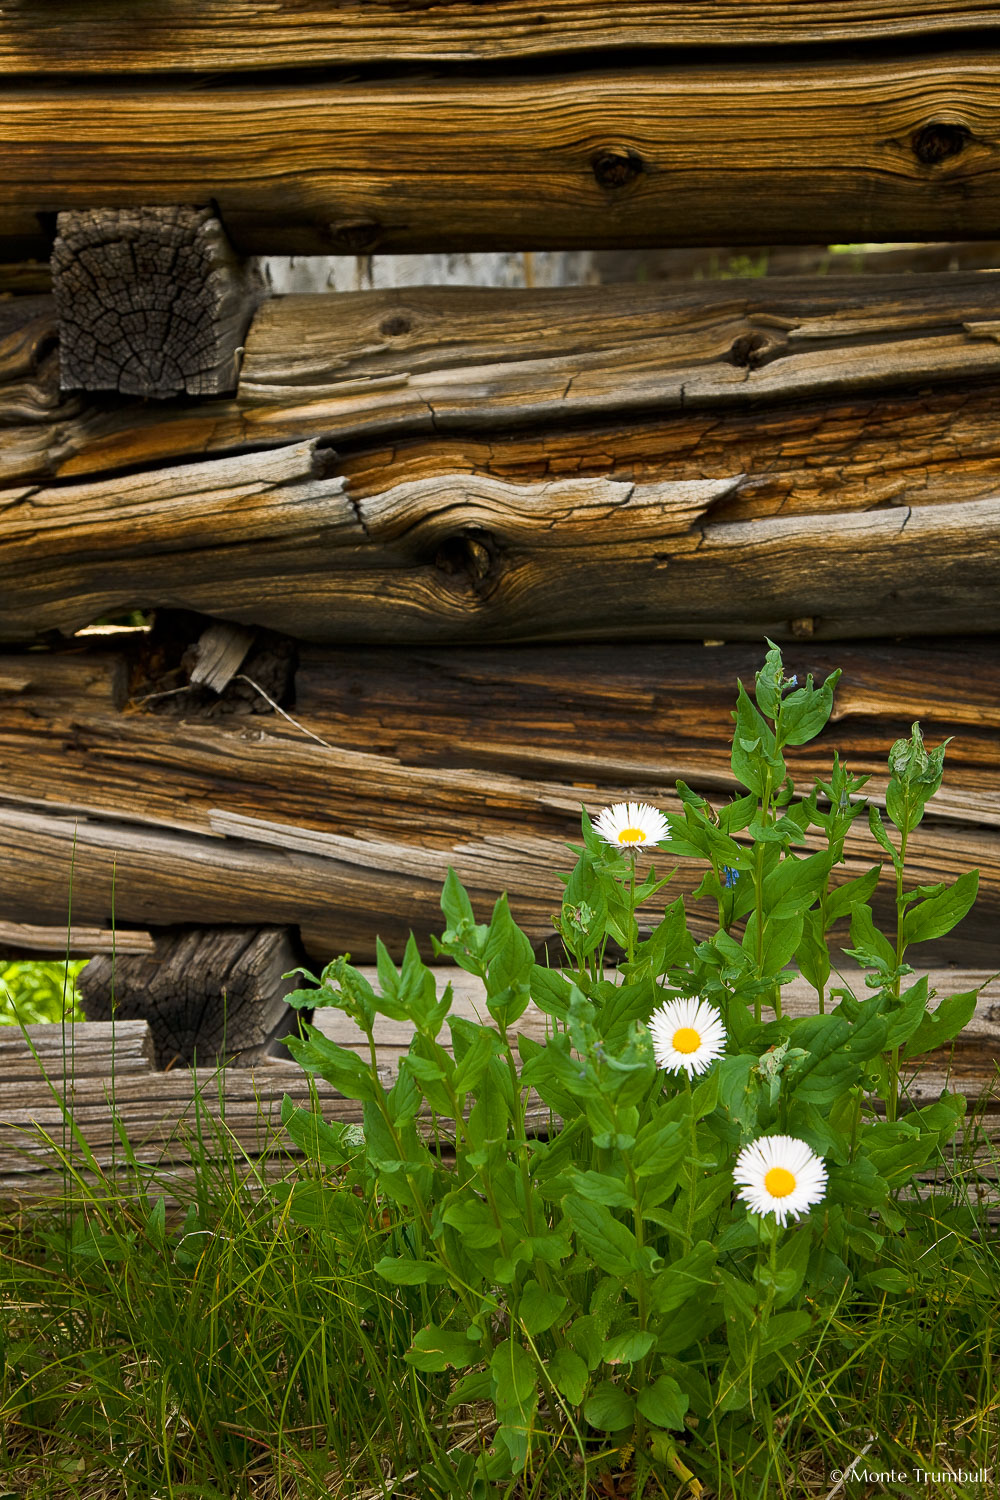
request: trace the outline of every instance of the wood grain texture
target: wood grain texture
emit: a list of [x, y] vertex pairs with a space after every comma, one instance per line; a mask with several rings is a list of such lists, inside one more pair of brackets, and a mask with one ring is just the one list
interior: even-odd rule
[[60, 384], [65, 390], [112, 391], [148, 398], [219, 395], [236, 389], [243, 340], [255, 306], [263, 294], [262, 280], [251, 263], [242, 264], [232, 252], [218, 219], [209, 211], [176, 205], [168, 207], [60, 212], [52, 260], [54, 296], [60, 319]]
[[84, 1012], [91, 1021], [145, 1020], [151, 1028], [158, 1067], [235, 1061], [245, 1065], [265, 1058], [276, 1033], [286, 1034], [292, 1014], [283, 998], [297, 983], [284, 978], [301, 960], [300, 948], [290, 933], [282, 929], [224, 928], [199, 927], [195, 930], [160, 933], [151, 954], [98, 955], [81, 971], [78, 981]]
[[0, 958], [45, 956], [50, 959], [90, 957], [97, 953], [146, 954], [154, 951], [154, 940], [148, 932], [125, 929], [118, 930], [75, 926], [59, 928], [0, 921]]
[[[21, 1028], [7, 1025], [0, 1027], [0, 1088], [29, 1083], [36, 1086], [45, 1075], [60, 1087], [76, 1079], [107, 1080], [112, 1072], [116, 1079], [136, 1074], [149, 1076], [155, 1069], [152, 1033], [146, 1021], [123, 1020], [116, 1023], [95, 1021], [60, 1024], [40, 1023]], [[10, 1092], [7, 1097], [8, 1107], [12, 1096]]]
[[89, 476], [186, 457], [274, 446], [312, 436], [348, 445], [453, 440], [446, 462], [512, 476], [615, 472], [653, 478], [658, 451], [662, 477], [709, 477], [707, 472], [676, 468], [685, 456], [710, 464], [713, 478], [748, 469], [759, 488], [777, 466], [785, 484], [770, 491], [793, 510], [834, 488], [852, 508], [890, 499], [903, 490], [906, 454], [919, 458], [926, 487], [982, 468], [992, 432], [990, 383], [1000, 379], [1000, 294], [994, 277], [966, 273], [952, 276], [832, 277], [653, 286], [517, 291], [465, 288], [427, 288], [271, 299], [259, 310], [249, 332], [237, 400], [151, 408], [136, 402], [92, 404], [60, 393], [54, 303], [45, 299], [16, 299], [0, 312], [0, 419], [5, 429], [0, 480]]
[[378, 493], [352, 497], [330, 454], [307, 442], [266, 453], [185, 465], [97, 483], [6, 490], [0, 530], [0, 640], [17, 641], [54, 627], [68, 634], [104, 614], [166, 606], [197, 610], [313, 641], [438, 643], [638, 637], [786, 639], [804, 631], [821, 638], [975, 631], [989, 615], [1000, 579], [1000, 496], [852, 512], [719, 521], [717, 505], [737, 498], [748, 476], [644, 483], [587, 476], [519, 483], [467, 472], [401, 481]]
[[834, 41], [896, 40], [964, 29], [997, 29], [996, 7], [979, 0], [948, 0], [929, 8], [900, 0], [840, 0], [834, 5], [787, 0], [687, 0], [656, 8], [640, 0], [549, 0], [542, 12], [533, 0], [496, 0], [488, 6], [469, 2], [420, 7], [398, 0], [343, 0], [334, 8], [308, 0], [216, 0], [210, 8], [191, 0], [174, 0], [168, 7], [138, 0], [126, 7], [111, 0], [92, 0], [84, 14], [73, 0], [50, 0], [43, 8], [27, 0], [7, 0], [0, 51], [3, 72], [82, 74], [108, 70], [154, 71], [251, 70], [407, 60], [461, 62], [631, 48], [723, 47]]
[[815, 62], [688, 64], [512, 78], [401, 77], [377, 81], [276, 83], [254, 90], [210, 83], [198, 88], [14, 87], [0, 102], [0, 147], [6, 167], [0, 187], [0, 243], [11, 260], [46, 251], [39, 213], [214, 203], [239, 254], [328, 254], [336, 252], [603, 248], [612, 246], [993, 238], [999, 209], [1000, 52], [922, 53], [891, 60], [855, 56]]
[[[6, 768], [1, 823], [10, 874], [0, 893], [0, 919], [54, 924], [64, 917], [72, 878], [74, 920], [106, 924], [113, 906], [122, 925], [253, 924], [298, 927], [311, 958], [321, 963], [340, 950], [371, 957], [376, 934], [398, 948], [411, 927], [424, 944], [440, 929], [439, 888], [452, 864], [484, 913], [505, 888], [517, 917], [538, 944], [550, 936], [561, 889], [555, 872], [568, 869], [583, 802], [593, 814], [610, 801], [633, 796], [676, 811], [676, 777], [721, 800], [734, 790], [727, 749], [736, 677], [749, 681], [762, 656], [754, 647], [634, 646], [626, 654], [612, 646], [464, 651], [305, 651], [290, 723], [277, 714], [206, 719], [179, 694], [127, 711], [67, 706], [65, 678], [73, 658], [84, 682], [91, 673], [86, 653], [68, 652], [49, 712], [42, 695], [10, 694], [0, 715], [0, 755]], [[998, 656], [993, 638], [933, 651], [925, 645], [797, 646], [788, 651], [788, 669], [823, 676], [839, 664], [846, 672], [833, 721], [818, 742], [788, 756], [799, 785], [827, 773], [836, 748], [855, 771], [875, 773], [867, 793], [882, 802], [887, 749], [920, 716], [929, 744], [951, 737], [944, 782], [911, 846], [913, 882], [951, 880], [973, 865], [982, 869], [981, 898], [962, 928], [934, 957], [995, 964], [1000, 892]], [[866, 831], [849, 846], [849, 870], [858, 874], [881, 857]], [[702, 874], [698, 863], [681, 860], [674, 889], [690, 893]], [[888, 878], [878, 900], [886, 921], [892, 892]], [[709, 932], [708, 916], [691, 908], [699, 935]], [[41, 653], [9, 656], [15, 671]], [[145, 691], [145, 675], [133, 666], [128, 675]]]

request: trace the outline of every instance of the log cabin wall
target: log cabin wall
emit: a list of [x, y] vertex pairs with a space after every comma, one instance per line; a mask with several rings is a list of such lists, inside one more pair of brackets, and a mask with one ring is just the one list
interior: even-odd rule
[[[278, 255], [610, 250], [681, 256], [702, 248], [899, 240], [974, 246], [1000, 240], [1000, 12], [979, 4], [641, 3], [470, 4], [109, 4], [14, 0], [3, 9], [0, 112], [0, 586], [0, 923], [48, 929], [73, 922], [169, 936], [193, 928], [285, 930], [312, 962], [439, 930], [439, 884], [452, 864], [484, 907], [502, 890], [538, 945], [549, 936], [580, 808], [632, 794], [672, 808], [676, 777], [720, 797], [734, 789], [726, 752], [736, 677], [751, 678], [769, 634], [798, 674], [844, 668], [831, 726], [795, 762], [803, 777], [824, 771], [835, 748], [882, 796], [887, 748], [919, 716], [929, 742], [951, 735], [945, 782], [912, 844], [914, 880], [938, 881], [979, 865], [982, 897], [957, 934], [921, 959], [995, 968], [1000, 897], [1000, 672], [994, 631], [1000, 556], [1000, 283], [986, 270], [513, 289], [417, 287], [267, 299], [249, 258]], [[137, 610], [151, 614], [149, 629], [94, 634], [87, 626]], [[844, 875], [874, 862], [874, 845], [858, 835]], [[675, 887], [690, 892], [698, 876], [682, 860]], [[55, 295], [40, 265], [54, 247]]]

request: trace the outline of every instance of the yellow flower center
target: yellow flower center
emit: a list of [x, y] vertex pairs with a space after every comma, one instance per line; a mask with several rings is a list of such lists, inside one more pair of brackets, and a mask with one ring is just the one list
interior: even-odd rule
[[766, 1190], [772, 1197], [780, 1199], [787, 1197], [796, 1189], [796, 1179], [793, 1173], [782, 1167], [773, 1167], [767, 1171], [764, 1180], [764, 1186]]
[[622, 830], [618, 835], [619, 843], [624, 844], [638, 843], [645, 842], [646, 838], [646, 834], [644, 830], [633, 827]]
[[673, 1046], [676, 1051], [683, 1054], [690, 1054], [698, 1050], [701, 1040], [699, 1033], [693, 1027], [682, 1027], [675, 1032], [673, 1038]]

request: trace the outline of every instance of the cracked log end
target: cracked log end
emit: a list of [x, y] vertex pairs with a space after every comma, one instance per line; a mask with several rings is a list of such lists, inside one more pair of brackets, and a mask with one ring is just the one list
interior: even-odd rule
[[176, 207], [61, 212], [52, 258], [53, 286], [60, 322], [61, 387], [65, 390], [110, 391], [141, 397], [201, 396], [227, 394], [236, 389], [244, 335], [263, 291], [258, 273], [235, 256], [218, 221], [208, 209]]
[[150, 1025], [158, 1067], [234, 1061], [247, 1064], [281, 1053], [280, 1039], [297, 1030], [297, 1014], [286, 1005], [284, 996], [297, 985], [295, 980], [283, 978], [302, 961], [298, 943], [287, 928], [231, 928], [166, 930], [156, 935], [153, 954], [98, 956], [83, 970], [78, 980], [87, 1020], [146, 1020]]

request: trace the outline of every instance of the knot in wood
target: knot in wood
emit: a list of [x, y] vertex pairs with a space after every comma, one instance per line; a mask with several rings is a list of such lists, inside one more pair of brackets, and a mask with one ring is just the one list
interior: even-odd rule
[[374, 249], [381, 235], [381, 226], [377, 221], [368, 219], [332, 223], [328, 227], [328, 236], [334, 247], [347, 253], [358, 254], [368, 253]]
[[970, 138], [971, 133], [966, 126], [938, 121], [932, 121], [915, 132], [912, 138], [912, 148], [918, 160], [925, 165], [933, 165], [956, 155], [963, 150]]
[[411, 329], [410, 319], [400, 314], [393, 314], [383, 320], [379, 326], [379, 331], [386, 337], [397, 337], [407, 334]]
[[605, 147], [591, 158], [591, 166], [597, 183], [603, 188], [610, 191], [620, 190], [638, 177], [644, 170], [644, 164], [641, 156], [633, 148], [622, 146]]
[[765, 362], [767, 353], [773, 346], [773, 341], [765, 334], [759, 331], [750, 331], [734, 340], [729, 352], [729, 360], [734, 366], [750, 369], [758, 368]]
[[480, 589], [493, 572], [497, 557], [496, 539], [487, 531], [470, 529], [446, 538], [440, 545], [435, 556], [435, 565], [440, 572], [460, 582], [463, 578], [474, 589]]

